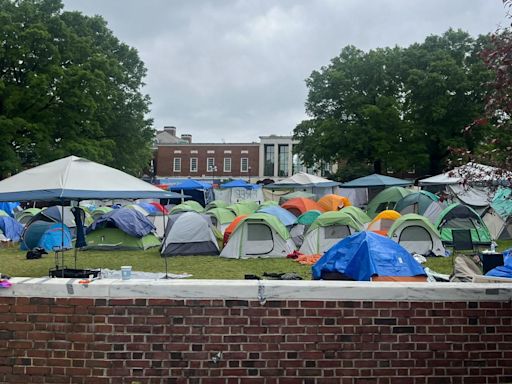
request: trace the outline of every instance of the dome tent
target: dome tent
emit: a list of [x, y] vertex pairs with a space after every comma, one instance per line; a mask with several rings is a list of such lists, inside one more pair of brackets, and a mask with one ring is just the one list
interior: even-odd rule
[[442, 243], [440, 235], [436, 228], [432, 225], [428, 219], [420, 215], [410, 213], [402, 216], [395, 221], [389, 230], [388, 236], [406, 249], [411, 253], [415, 253], [423, 255], [433, 255], [445, 256], [446, 251]]
[[342, 212], [349, 215], [355, 220], [363, 226], [368, 223], [371, 222], [371, 218], [361, 209], [357, 207], [353, 206], [347, 206], [349, 207], [345, 207], [340, 211]]
[[437, 196], [430, 192], [426, 191], [420, 191], [411, 193], [399, 200], [393, 209], [403, 215], [405, 214], [412, 213], [423, 215], [424, 213], [433, 202], [437, 202], [439, 200], [438, 196]]
[[305, 198], [299, 198], [295, 198], [288, 200], [281, 205], [282, 208], [286, 209], [297, 217], [306, 212], [311, 210], [324, 211], [324, 210], [318, 203], [313, 200]]
[[384, 210], [377, 215], [367, 226], [367, 230], [375, 232], [385, 236], [387, 235], [389, 230], [393, 224], [401, 215], [397, 212], [393, 210]]
[[231, 235], [227, 244], [221, 252], [221, 257], [232, 258], [275, 257], [285, 257], [296, 249], [288, 231], [284, 225], [275, 217], [269, 214], [263, 213], [255, 213], [240, 220], [238, 224]]
[[352, 218], [351, 216], [339, 211], [330, 211], [320, 215], [311, 225], [304, 236], [303, 242], [300, 248], [300, 252], [304, 254], [322, 254], [342, 239], [349, 236], [362, 229], [361, 225]]
[[110, 211], [94, 221], [92, 225], [87, 229], [87, 249], [112, 250], [145, 250], [154, 247], [159, 246], [160, 242], [154, 232], [156, 228], [144, 215], [135, 209], [125, 208], [121, 208]]
[[421, 266], [408, 251], [389, 238], [371, 232], [365, 231], [353, 235], [344, 239], [331, 248], [312, 268], [313, 279], [331, 279], [365, 281], [389, 278], [400, 280], [426, 281], [425, 272]]
[[212, 224], [222, 233], [223, 233], [229, 225], [236, 217], [232, 211], [225, 208], [212, 208], [205, 213], [210, 216]]
[[395, 186], [387, 188], [378, 193], [368, 204], [367, 209], [367, 213], [370, 218], [375, 218], [379, 212], [386, 210], [390, 210], [394, 208], [397, 202], [412, 192], [410, 190], [400, 187]]
[[471, 208], [465, 205], [456, 203], [450, 205], [440, 213], [436, 223], [436, 227], [441, 235], [443, 243], [451, 245], [453, 241], [452, 230], [463, 229], [470, 230], [473, 244], [478, 245], [489, 245], [491, 242], [491, 236], [484, 222], [476, 212]]
[[347, 197], [342, 196], [333, 194], [329, 194], [324, 196], [318, 200], [318, 204], [321, 208], [321, 210], [326, 211], [338, 211], [345, 207], [352, 205], [350, 201]]
[[268, 206], [258, 210], [257, 212], [266, 213], [276, 217], [281, 223], [287, 227], [294, 225], [297, 221], [297, 217], [287, 210], [281, 207], [277, 206]]
[[209, 216], [193, 212], [186, 212], [170, 216], [161, 248], [161, 254], [163, 257], [180, 255], [184, 256], [193, 255], [219, 255], [219, 249], [213, 226]]

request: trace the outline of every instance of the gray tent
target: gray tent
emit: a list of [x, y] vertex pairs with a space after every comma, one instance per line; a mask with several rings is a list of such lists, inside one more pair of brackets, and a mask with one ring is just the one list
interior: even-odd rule
[[161, 255], [165, 257], [179, 255], [219, 255], [219, 250], [212, 223], [209, 216], [200, 214], [195, 212], [185, 212], [182, 213], [170, 215], [165, 232], [161, 250]]

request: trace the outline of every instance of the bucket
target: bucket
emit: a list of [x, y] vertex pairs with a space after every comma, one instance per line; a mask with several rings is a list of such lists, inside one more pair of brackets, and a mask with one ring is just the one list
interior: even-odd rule
[[121, 274], [122, 280], [127, 280], [131, 279], [131, 276], [132, 266], [122, 266], [121, 269]]

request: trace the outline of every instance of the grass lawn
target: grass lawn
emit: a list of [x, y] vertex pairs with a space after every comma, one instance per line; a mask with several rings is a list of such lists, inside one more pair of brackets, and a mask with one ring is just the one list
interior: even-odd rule
[[[245, 274], [250, 274], [262, 276], [264, 272], [295, 272], [305, 279], [311, 279], [311, 267], [302, 265], [290, 259], [260, 259], [234, 260], [222, 258], [215, 256], [185, 256], [168, 258], [168, 269], [170, 273], [188, 273], [197, 279], [244, 279]], [[78, 253], [76, 268], [105, 268], [119, 270], [122, 265], [131, 265], [134, 271], [165, 272], [164, 259], [160, 257], [159, 250], [156, 248], [145, 251], [83, 251]], [[48, 269], [55, 266], [53, 252], [37, 260], [26, 260], [24, 251], [12, 248], [0, 248], [0, 272], [12, 276], [42, 277], [48, 275]], [[452, 257], [429, 258], [425, 266], [439, 273], [450, 274], [452, 270]], [[65, 254], [65, 265], [70, 268], [74, 268], [73, 250]], [[504, 241], [499, 244], [497, 249], [501, 251], [512, 247], [512, 241]]]

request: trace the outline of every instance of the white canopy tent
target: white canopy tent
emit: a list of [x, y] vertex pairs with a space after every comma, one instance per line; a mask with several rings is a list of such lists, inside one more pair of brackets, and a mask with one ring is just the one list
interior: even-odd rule
[[302, 172], [300, 172], [290, 177], [265, 186], [265, 189], [270, 190], [280, 190], [285, 189], [291, 191], [303, 191], [315, 194], [317, 199], [328, 194], [337, 194], [340, 183], [314, 175]]
[[181, 194], [165, 191], [119, 170], [75, 156], [71, 156], [35, 167], [19, 173], [0, 182], [0, 201], [61, 201], [93, 199], [126, 199], [149, 198], [181, 198]]
[[512, 180], [512, 172], [486, 165], [472, 162], [469, 163], [438, 175], [419, 180], [419, 186], [436, 185], [469, 184], [484, 183], [494, 181], [499, 182], [505, 180]]

